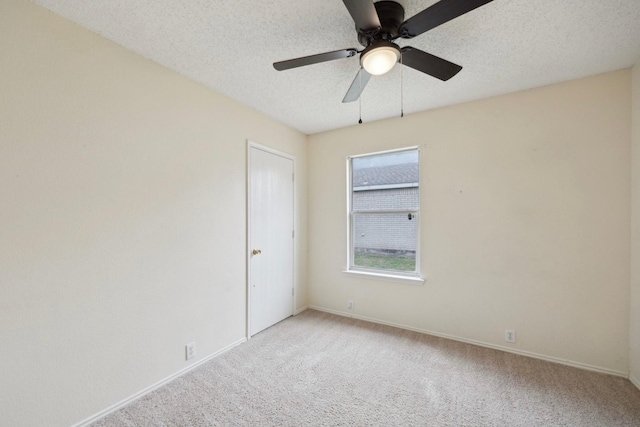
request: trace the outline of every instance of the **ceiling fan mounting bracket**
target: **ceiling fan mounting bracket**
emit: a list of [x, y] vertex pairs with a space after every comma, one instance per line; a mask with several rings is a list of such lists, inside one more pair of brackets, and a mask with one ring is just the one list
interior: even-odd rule
[[404, 8], [398, 3], [394, 1], [384, 0], [374, 3], [375, 8], [378, 15], [381, 26], [374, 30], [361, 30], [356, 27], [360, 44], [367, 47], [379, 40], [394, 40], [399, 37], [398, 30], [404, 20]]

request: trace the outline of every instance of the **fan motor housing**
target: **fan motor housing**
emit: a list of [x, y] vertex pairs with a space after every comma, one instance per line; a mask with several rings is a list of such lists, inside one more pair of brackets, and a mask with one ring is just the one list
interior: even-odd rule
[[363, 46], [367, 47], [375, 41], [378, 40], [388, 40], [398, 38], [398, 30], [400, 26], [404, 21], [404, 8], [398, 2], [385, 0], [374, 3], [379, 19], [381, 26], [380, 30], [376, 33], [372, 34], [367, 32], [362, 32], [357, 29], [358, 33], [358, 40]]

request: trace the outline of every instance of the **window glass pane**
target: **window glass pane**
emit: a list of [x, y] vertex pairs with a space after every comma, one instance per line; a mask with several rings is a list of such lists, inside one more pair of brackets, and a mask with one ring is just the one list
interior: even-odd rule
[[[352, 161], [352, 173], [353, 211], [365, 209], [375, 209], [379, 210], [392, 209], [418, 209], [418, 196], [417, 189], [419, 181], [418, 150], [396, 152], [353, 158]], [[395, 189], [404, 191], [389, 191]], [[415, 191], [406, 191], [411, 189]]]
[[419, 200], [419, 187], [401, 187], [388, 189], [361, 191], [354, 191], [352, 195], [352, 206], [353, 212], [377, 210], [381, 211], [390, 210], [418, 210]]
[[351, 174], [350, 221], [350, 267], [359, 270], [377, 270], [387, 272], [396, 272], [402, 275], [418, 275], [417, 260], [419, 249], [418, 223], [419, 201], [419, 150], [411, 149], [354, 157], [350, 159]]
[[354, 213], [353, 218], [353, 263], [355, 267], [412, 272], [416, 271], [417, 224], [418, 220], [416, 213]]

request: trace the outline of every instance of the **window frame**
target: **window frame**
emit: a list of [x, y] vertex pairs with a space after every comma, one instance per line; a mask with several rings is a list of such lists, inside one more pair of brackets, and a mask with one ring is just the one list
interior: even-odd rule
[[[421, 151], [419, 146], [410, 146], [401, 148], [355, 155], [347, 156], [346, 160], [347, 184], [347, 267], [344, 273], [349, 273], [385, 279], [402, 280], [413, 282], [424, 283], [421, 273], [420, 262], [421, 231], [420, 226], [420, 208], [421, 204], [420, 199], [420, 173]], [[418, 158], [418, 203], [416, 209], [369, 209], [353, 211], [353, 173], [352, 168], [354, 159], [392, 153], [408, 152], [409, 151], [416, 151]], [[372, 214], [411, 214], [416, 216], [416, 239], [415, 262], [415, 271], [407, 272], [396, 270], [389, 270], [363, 267], [355, 265], [355, 253], [354, 249], [355, 235], [355, 217], [359, 214]]]

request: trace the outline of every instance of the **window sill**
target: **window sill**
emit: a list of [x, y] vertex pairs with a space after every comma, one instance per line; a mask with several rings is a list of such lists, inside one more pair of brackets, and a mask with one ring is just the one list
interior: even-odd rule
[[407, 276], [390, 274], [353, 270], [344, 270], [343, 272], [347, 274], [347, 275], [362, 276], [368, 277], [373, 279], [377, 279], [409, 283], [417, 285], [421, 285], [425, 283], [425, 279], [421, 277], [415, 276]]

